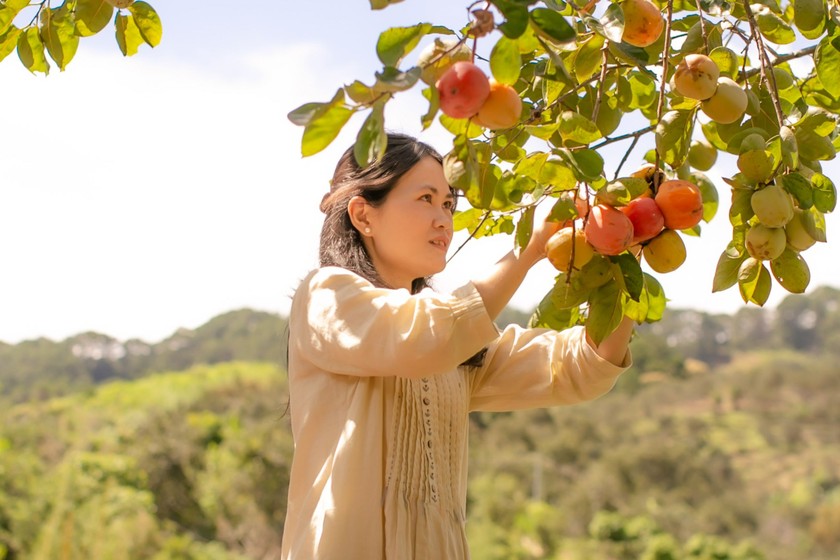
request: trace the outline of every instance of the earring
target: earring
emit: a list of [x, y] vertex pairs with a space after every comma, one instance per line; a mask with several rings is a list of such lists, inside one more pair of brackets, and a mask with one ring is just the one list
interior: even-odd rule
[[367, 226], [364, 230], [365, 235], [366, 234], [370, 234], [371, 233], [371, 229], [368, 227]]

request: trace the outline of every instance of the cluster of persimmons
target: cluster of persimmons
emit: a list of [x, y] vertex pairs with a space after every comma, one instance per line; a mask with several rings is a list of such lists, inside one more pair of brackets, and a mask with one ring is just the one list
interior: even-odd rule
[[[577, 199], [578, 220], [567, 222], [551, 239], [546, 246], [548, 258], [557, 269], [566, 272], [580, 268], [596, 254], [617, 255], [629, 250], [644, 259], [654, 271], [662, 273], [676, 270], [686, 259], [686, 249], [678, 231], [693, 228], [703, 218], [703, 202], [700, 189], [693, 183], [680, 179], [668, 179], [651, 164], [633, 174], [648, 181], [651, 189], [622, 206], [613, 206], [595, 198], [591, 204], [588, 196]], [[521, 123], [523, 104], [514, 86], [494, 81], [474, 63], [473, 52], [461, 41], [438, 39], [421, 53], [419, 63], [423, 71], [420, 79], [436, 88], [441, 111], [452, 118], [465, 119], [491, 130], [508, 129]], [[717, 64], [710, 57], [700, 54], [688, 54], [675, 69], [670, 84], [673, 94], [699, 101], [700, 108], [711, 120], [721, 123], [733, 123], [744, 115], [748, 101], [745, 91], [733, 80], [720, 74]], [[622, 40], [631, 45], [644, 48], [656, 42], [664, 31], [664, 19], [658, 7], [649, 0], [623, 0], [621, 4], [625, 21]]]

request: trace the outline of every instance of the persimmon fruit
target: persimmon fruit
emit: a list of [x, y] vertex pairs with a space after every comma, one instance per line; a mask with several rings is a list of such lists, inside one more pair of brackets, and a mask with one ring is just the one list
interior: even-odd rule
[[654, 198], [664, 217], [664, 223], [666, 228], [677, 230], [692, 228], [702, 220], [703, 214], [703, 204], [701, 192], [698, 187], [689, 181], [678, 179], [664, 181], [660, 186]]
[[585, 239], [599, 253], [605, 255], [617, 255], [625, 251], [632, 245], [633, 235], [633, 224], [627, 216], [615, 208], [604, 204], [598, 204], [591, 208], [584, 229]]
[[477, 66], [471, 62], [465, 61], [454, 62], [450, 68], [446, 70], [436, 83], [436, 87], [439, 93], [441, 110], [447, 115], [454, 118], [469, 118], [476, 114], [490, 94], [490, 82], [484, 72]]
[[519, 121], [522, 110], [522, 102], [520, 96], [512, 86], [491, 80], [489, 95], [479, 109], [473, 121], [481, 126], [492, 130], [505, 129], [515, 126]]

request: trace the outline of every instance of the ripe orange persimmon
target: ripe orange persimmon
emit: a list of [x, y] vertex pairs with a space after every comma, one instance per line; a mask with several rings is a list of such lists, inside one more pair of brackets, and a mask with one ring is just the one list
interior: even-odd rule
[[664, 216], [653, 198], [647, 197], [641, 197], [632, 200], [625, 206], [618, 209], [629, 218], [633, 225], [634, 234], [632, 242], [635, 244], [648, 240], [656, 236], [664, 228]]
[[705, 55], [692, 53], [685, 56], [676, 68], [673, 79], [675, 89], [684, 97], [700, 100], [708, 99], [714, 95], [720, 73], [718, 66], [712, 59]]
[[648, 0], [624, 0], [621, 4], [624, 15], [624, 28], [622, 40], [631, 45], [639, 47], [646, 47], [654, 43], [663, 32], [665, 24], [664, 19], [658, 7]]
[[633, 235], [633, 225], [629, 218], [616, 208], [603, 204], [598, 204], [591, 208], [584, 230], [585, 237], [588, 243], [593, 246], [598, 253], [605, 255], [617, 255], [628, 249], [632, 243]]
[[699, 223], [703, 216], [703, 204], [701, 192], [697, 186], [687, 180], [673, 179], [664, 182], [660, 185], [655, 197], [656, 202], [664, 217], [665, 228], [679, 230], [693, 227]]
[[522, 110], [522, 103], [519, 95], [512, 86], [490, 80], [490, 93], [479, 109], [473, 121], [481, 126], [493, 130], [509, 128], [515, 126], [519, 121]]
[[441, 77], [435, 85], [439, 93], [441, 110], [447, 115], [454, 118], [469, 118], [476, 114], [490, 94], [490, 85], [489, 80], [482, 70], [472, 63], [465, 61], [460, 61], [453, 64]]

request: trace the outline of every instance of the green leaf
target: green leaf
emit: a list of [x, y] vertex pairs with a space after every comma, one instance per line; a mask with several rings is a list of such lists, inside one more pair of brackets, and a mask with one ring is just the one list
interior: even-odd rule
[[107, 26], [113, 15], [114, 7], [104, 0], [78, 0], [75, 13], [77, 33], [81, 36], [91, 36], [99, 32]]
[[419, 80], [422, 70], [420, 67], [414, 67], [404, 72], [394, 67], [384, 67], [382, 72], [375, 73], [376, 81], [374, 89], [379, 92], [398, 92], [410, 89]]
[[384, 109], [386, 101], [384, 99], [375, 104], [359, 131], [354, 146], [354, 156], [359, 166], [363, 168], [382, 157], [386, 151], [387, 143], [387, 136], [385, 131], [384, 114]]
[[560, 190], [571, 190], [577, 186], [577, 182], [572, 171], [561, 161], [549, 159], [549, 154], [542, 152], [537, 152], [526, 157], [519, 161], [514, 167], [513, 172], [524, 175], [543, 185], [553, 185]]
[[323, 103], [311, 102], [300, 106], [289, 113], [288, 112], [287, 118], [294, 124], [300, 126], [304, 126], [308, 125], [310, 121], [329, 105], [329, 103]]
[[610, 182], [596, 192], [598, 201], [613, 206], [623, 206], [629, 203], [633, 199], [638, 197], [650, 188], [646, 180], [634, 177], [622, 177]]
[[429, 102], [429, 109], [421, 118], [422, 129], [426, 130], [432, 125], [440, 107], [440, 100], [439, 93], [436, 87], [430, 87], [423, 89], [422, 94]]
[[144, 41], [151, 47], [155, 47], [161, 42], [163, 30], [161, 19], [153, 7], [145, 1], [136, 1], [128, 8], [132, 15], [135, 22]]
[[530, 19], [531, 25], [537, 35], [549, 41], [560, 44], [569, 42], [574, 40], [577, 35], [575, 30], [561, 14], [554, 10], [546, 8], [534, 8], [530, 13]]
[[561, 331], [578, 324], [580, 317], [580, 311], [578, 307], [566, 308], [559, 308], [554, 305], [552, 300], [553, 289], [542, 299], [529, 321], [528, 326], [532, 328], [546, 328]]
[[13, 21], [21, 10], [29, 5], [29, 0], [7, 0], [0, 3], [0, 35], [4, 34], [12, 25]]
[[534, 216], [536, 206], [529, 206], [522, 211], [522, 214], [517, 224], [516, 233], [516, 239], [517, 247], [521, 250], [527, 246], [531, 238], [533, 232]]
[[793, 172], [779, 176], [782, 187], [795, 198], [799, 207], [803, 209], [810, 208], [814, 203], [814, 191], [811, 182], [806, 179], [801, 173]]
[[748, 256], [745, 250], [740, 250], [731, 242], [721, 255], [718, 261], [713, 281], [712, 292], [717, 292], [725, 290], [735, 285], [738, 280], [738, 272], [742, 264]]
[[483, 142], [473, 142], [464, 134], [460, 134], [453, 139], [453, 149], [445, 156], [443, 161], [444, 173], [450, 185], [462, 191], [471, 205], [476, 208], [489, 209], [493, 201], [496, 185], [501, 174], [497, 167], [489, 164], [490, 154], [489, 145]]
[[6, 58], [9, 54], [15, 50], [21, 31], [21, 30], [14, 26], [9, 27], [4, 34], [0, 34], [0, 61]]
[[431, 29], [432, 25], [428, 23], [422, 23], [407, 27], [396, 27], [388, 29], [380, 34], [376, 47], [376, 51], [379, 58], [385, 67], [397, 67], [403, 58], [416, 47], [419, 42]]
[[75, 32], [75, 27], [71, 12], [63, 7], [56, 9], [43, 9], [41, 13], [41, 37], [50, 56], [62, 72], [75, 55], [79, 44], [79, 37]]
[[810, 271], [808, 266], [803, 257], [795, 251], [787, 247], [782, 254], [778, 258], [771, 261], [770, 265], [772, 273], [781, 286], [791, 293], [799, 294], [804, 293], [810, 282]]
[[623, 254], [612, 258], [613, 262], [617, 263], [619, 267], [624, 286], [624, 290], [631, 300], [638, 302], [644, 288], [644, 279], [642, 270], [639, 261], [632, 255], [628, 253]]
[[403, 0], [370, 0], [371, 9], [376, 10], [380, 10], [385, 8], [392, 4], [400, 3]]
[[578, 49], [574, 57], [574, 70], [575, 76], [579, 83], [583, 83], [600, 70], [603, 63], [603, 57], [601, 50], [604, 44], [604, 38], [599, 35], [593, 35], [583, 42]]
[[[813, 31], [821, 34], [825, 26], [825, 22], [827, 13], [825, 0], [792, 0], [791, 3], [794, 9], [794, 23], [799, 30], [804, 33]], [[816, 37], [805, 37], [811, 39]]]
[[585, 284], [583, 276], [577, 272], [573, 272], [571, 276], [564, 272], [560, 272], [556, 279], [554, 286], [550, 294], [551, 304], [558, 308], [568, 308], [577, 307], [584, 303], [588, 298], [593, 288]]
[[657, 151], [664, 162], [676, 168], [681, 166], [685, 161], [687, 157], [691, 139], [695, 110], [673, 110], [666, 113], [656, 126], [655, 139]]
[[807, 233], [814, 239], [819, 242], [827, 242], [825, 217], [823, 213], [814, 208], [811, 209], [804, 211], [803, 222]]
[[584, 116], [572, 111], [564, 111], [558, 118], [559, 126], [558, 130], [563, 140], [564, 144], [573, 146], [580, 145], [587, 145], [594, 141], [603, 137], [600, 130], [594, 122]]
[[505, 84], [512, 85], [518, 80], [521, 69], [521, 57], [517, 40], [502, 36], [496, 43], [491, 51], [489, 63], [492, 75], [497, 82]]
[[132, 16], [127, 16], [123, 15], [118, 11], [115, 19], [116, 37], [119, 47], [124, 56], [132, 56], [138, 52], [139, 46], [145, 42], [139, 29]]
[[729, 216], [731, 224], [736, 227], [745, 225], [754, 214], [751, 204], [751, 198], [754, 191], [751, 189], [737, 188], [732, 190], [732, 199]]
[[770, 41], [776, 44], [789, 44], [794, 42], [796, 38], [794, 32], [788, 23], [764, 6], [758, 12], [756, 19], [760, 33]]
[[834, 45], [831, 36], [826, 36], [819, 43], [814, 54], [814, 58], [816, 71], [824, 88], [834, 97], [840, 96], [840, 51]]
[[469, 232], [475, 231], [479, 226], [487, 212], [483, 210], [474, 208], [471, 208], [463, 211], [456, 211], [453, 220], [454, 231], [466, 230]]
[[564, 149], [555, 151], [572, 167], [578, 180], [586, 182], [593, 182], [603, 177], [604, 168], [604, 161], [602, 156], [595, 150], [587, 148], [576, 150], [568, 150]]
[[634, 301], [627, 296], [624, 300], [624, 311], [626, 316], [638, 323], [647, 322], [655, 322], [661, 320], [666, 306], [667, 300], [661, 285], [654, 277], [647, 273], [643, 273], [644, 286], [640, 296], [639, 301]]
[[350, 84], [345, 86], [344, 89], [348, 97], [353, 101], [359, 104], [366, 105], [372, 104], [381, 94], [371, 87], [358, 80], [356, 80]]
[[820, 173], [814, 173], [810, 180], [813, 190], [814, 207], [821, 213], [828, 213], [834, 211], [837, 201], [837, 190], [833, 182], [826, 176]]
[[49, 74], [49, 64], [46, 58], [44, 45], [40, 37], [39, 30], [36, 26], [28, 28], [18, 35], [17, 50], [19, 58], [25, 67], [32, 73], [41, 72], [46, 75]]
[[302, 141], [302, 156], [307, 157], [315, 154], [326, 148], [337, 136], [342, 128], [352, 115], [353, 111], [344, 105], [344, 91], [340, 88], [331, 101], [322, 105], [316, 113], [309, 118], [304, 130]]
[[621, 43], [625, 26], [623, 10], [618, 3], [610, 3], [604, 13], [599, 20], [603, 29], [603, 33], [606, 38], [615, 43]]
[[523, 35], [528, 27], [529, 15], [527, 5], [521, 3], [514, 0], [491, 0], [491, 3], [496, 6], [506, 19], [502, 24], [498, 25], [498, 29], [506, 36], [513, 39], [517, 38]]
[[609, 282], [594, 291], [589, 300], [589, 313], [586, 323], [587, 332], [596, 346], [600, 344], [604, 339], [618, 327], [624, 315], [622, 298], [622, 294], [616, 282]]
[[738, 283], [741, 295], [745, 302], [751, 302], [761, 306], [765, 304], [771, 291], [772, 281], [770, 273], [762, 262], [752, 257], [747, 257], [741, 265], [738, 274]]
[[717, 212], [719, 205], [719, 195], [717, 189], [712, 181], [702, 172], [694, 171], [689, 175], [689, 180], [695, 184], [700, 190], [703, 203], [703, 221], [708, 223], [713, 219]]
[[738, 61], [738, 57], [736, 53], [730, 49], [725, 47], [717, 47], [710, 52], [708, 56], [715, 62], [719, 69], [720, 75], [734, 79], [739, 71]]
[[782, 126], [780, 129], [782, 160], [785, 165], [791, 169], [797, 169], [799, 165], [798, 149], [798, 145], [795, 134], [791, 128], [787, 126]]

